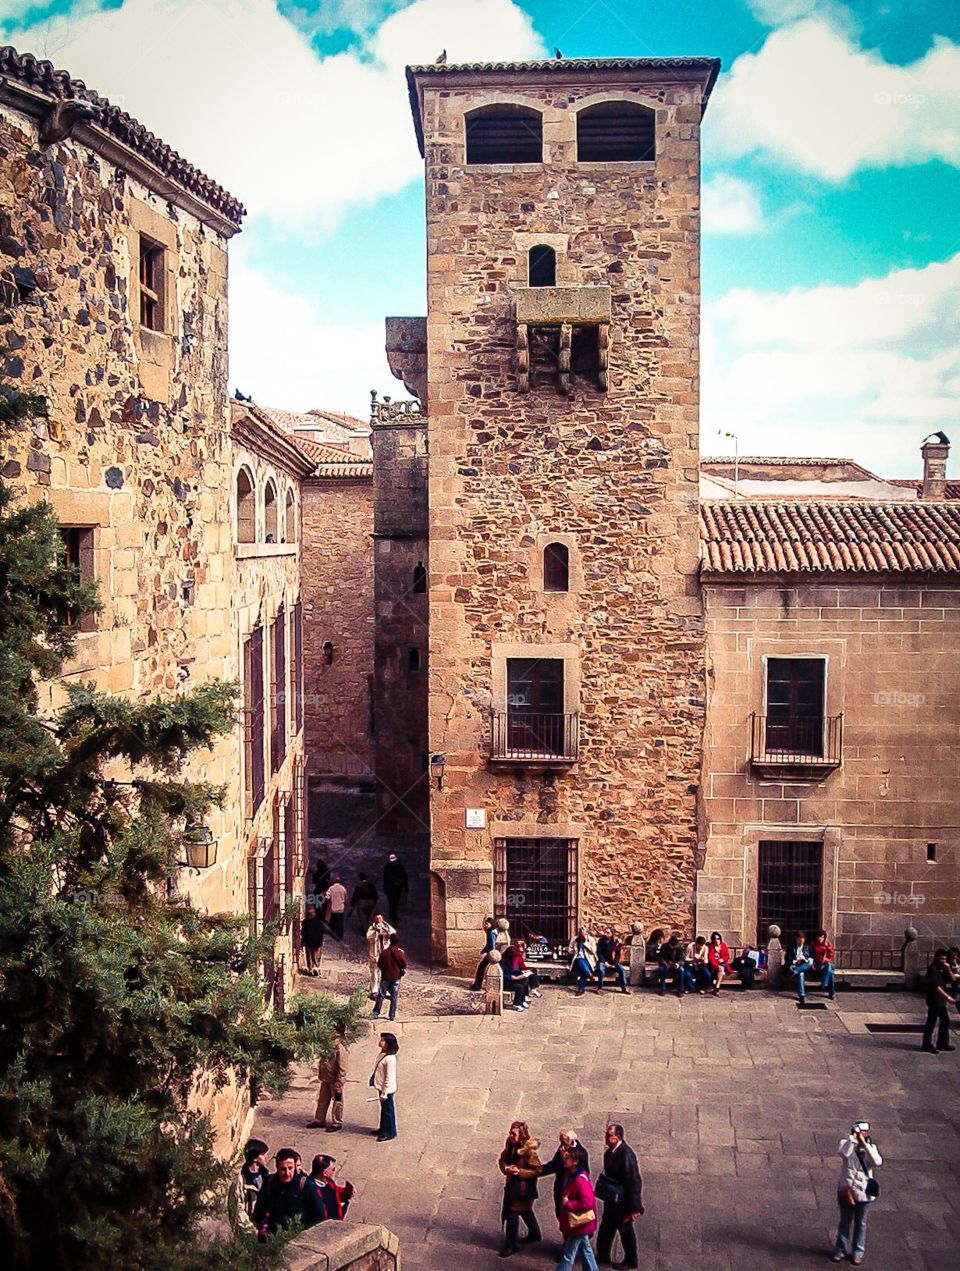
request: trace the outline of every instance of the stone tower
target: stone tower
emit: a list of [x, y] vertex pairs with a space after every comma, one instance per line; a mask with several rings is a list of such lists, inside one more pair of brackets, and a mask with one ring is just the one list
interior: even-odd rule
[[408, 68], [411, 105], [426, 168], [428, 308], [424, 349], [405, 349], [406, 368], [425, 359], [429, 452], [429, 751], [445, 761], [429, 778], [434, 955], [458, 967], [474, 960], [484, 913], [507, 914], [515, 933], [558, 947], [581, 922], [692, 924], [698, 849], [698, 803], [704, 704], [704, 624], [698, 582], [699, 137], [701, 118], [720, 64], [712, 58], [586, 60]]

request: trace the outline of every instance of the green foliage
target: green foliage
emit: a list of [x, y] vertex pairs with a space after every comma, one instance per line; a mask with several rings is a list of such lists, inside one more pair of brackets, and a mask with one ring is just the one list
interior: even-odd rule
[[[171, 700], [133, 703], [96, 692], [92, 685], [65, 685], [60, 708], [41, 717], [37, 680], [55, 676], [73, 647], [77, 616], [97, 607], [95, 595], [66, 565], [57, 523], [46, 505], [16, 506], [0, 482], [0, 1158], [0, 1264], [58, 1271], [104, 1267], [167, 1271], [272, 1267], [282, 1255], [282, 1241], [261, 1247], [244, 1235], [215, 1234], [231, 1172], [212, 1157], [210, 1126], [193, 1108], [199, 1078], [209, 1091], [248, 1081], [271, 1092], [284, 1089], [291, 1062], [327, 1052], [335, 1027], [352, 1040], [360, 1034], [363, 993], [341, 1003], [319, 994], [293, 1001], [287, 1014], [265, 1016], [260, 966], [272, 952], [276, 929], [251, 939], [245, 917], [201, 913], [167, 885], [184, 855], [184, 829], [224, 797], [223, 790], [183, 778], [183, 763], [236, 724], [236, 688], [213, 683]], [[6, 419], [22, 419], [31, 408], [0, 392]]]

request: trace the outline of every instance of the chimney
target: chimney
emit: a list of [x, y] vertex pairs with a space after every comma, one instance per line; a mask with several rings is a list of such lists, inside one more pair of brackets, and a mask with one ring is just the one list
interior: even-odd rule
[[943, 500], [946, 495], [946, 465], [950, 447], [949, 439], [941, 430], [924, 439], [921, 449], [923, 464], [923, 479], [919, 498], [923, 500]]

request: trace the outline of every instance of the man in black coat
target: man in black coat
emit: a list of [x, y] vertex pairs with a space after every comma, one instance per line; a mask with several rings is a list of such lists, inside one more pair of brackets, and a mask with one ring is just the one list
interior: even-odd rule
[[252, 1216], [260, 1238], [265, 1239], [268, 1234], [275, 1234], [279, 1228], [305, 1218], [304, 1191], [307, 1177], [300, 1168], [300, 1156], [294, 1149], [283, 1148], [275, 1156], [276, 1172], [265, 1180], [259, 1192]]
[[541, 1167], [541, 1176], [554, 1175], [553, 1194], [555, 1211], [559, 1222], [561, 1210], [561, 1201], [563, 1192], [565, 1167], [562, 1158], [562, 1153], [567, 1150], [578, 1147], [584, 1151], [584, 1170], [589, 1174], [589, 1160], [586, 1148], [581, 1144], [572, 1130], [564, 1129], [559, 1132], [559, 1147], [551, 1159]]
[[[938, 947], [926, 976], [926, 997], [927, 1013], [921, 1050], [935, 1054], [941, 1051], [952, 1051], [956, 1048], [949, 1041], [949, 1020], [948, 1007], [953, 1000], [952, 991], [953, 982], [948, 965], [948, 950]], [[934, 1032], [936, 1028], [938, 1038], [934, 1046]]]
[[388, 903], [390, 922], [397, 923], [400, 904], [408, 890], [409, 884], [406, 869], [396, 854], [391, 853], [384, 867], [383, 874], [383, 887]]
[[602, 1265], [612, 1265], [610, 1260], [614, 1236], [619, 1233], [625, 1259], [616, 1265], [627, 1268], [638, 1268], [638, 1252], [634, 1221], [645, 1212], [642, 1202], [642, 1181], [635, 1152], [624, 1142], [624, 1131], [622, 1125], [611, 1123], [606, 1127], [603, 1176], [618, 1191], [619, 1199], [604, 1199], [602, 1195], [603, 1188], [598, 1179], [598, 1195], [603, 1201], [603, 1214], [597, 1238], [597, 1262]]

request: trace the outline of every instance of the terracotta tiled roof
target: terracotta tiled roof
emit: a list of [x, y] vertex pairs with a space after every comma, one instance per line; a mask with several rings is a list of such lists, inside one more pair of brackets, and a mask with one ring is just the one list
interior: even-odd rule
[[[915, 478], [889, 478], [890, 484], [907, 489], [912, 488], [919, 496], [923, 482]], [[948, 500], [960, 500], [960, 482], [952, 481], [946, 481], [944, 498]]]
[[351, 431], [369, 433], [371, 428], [369, 423], [344, 413], [317, 409], [313, 409], [306, 413], [310, 416], [334, 423]]
[[960, 505], [943, 502], [874, 503], [713, 501], [700, 504], [701, 569], [706, 573], [873, 572], [896, 573], [960, 572]]
[[828, 457], [750, 456], [741, 456], [736, 460], [731, 456], [703, 456], [700, 462], [702, 467], [732, 467], [736, 461], [740, 467], [755, 466], [770, 467], [775, 466], [833, 468], [842, 468], [857, 476], [881, 480], [877, 475], [850, 459], [837, 457]]
[[51, 62], [38, 59], [30, 54], [22, 54], [10, 46], [0, 48], [0, 77], [57, 100], [80, 100], [96, 106], [99, 112], [90, 122], [121, 142], [197, 198], [239, 227], [245, 212], [243, 205], [216, 182], [201, 172], [131, 116], [91, 90], [80, 80], [74, 79], [65, 71], [56, 69]]

